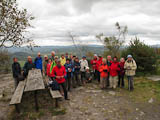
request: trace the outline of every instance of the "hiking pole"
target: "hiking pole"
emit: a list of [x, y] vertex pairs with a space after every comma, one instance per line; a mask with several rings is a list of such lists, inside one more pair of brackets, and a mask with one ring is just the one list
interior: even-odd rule
[[130, 78], [129, 80], [129, 92], [130, 90]]

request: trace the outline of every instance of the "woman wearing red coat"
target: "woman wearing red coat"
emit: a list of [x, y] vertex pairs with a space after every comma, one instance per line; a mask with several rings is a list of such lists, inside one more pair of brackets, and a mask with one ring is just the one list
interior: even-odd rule
[[107, 88], [106, 87], [106, 82], [108, 74], [109, 68], [107, 64], [107, 60], [103, 58], [103, 62], [99, 69], [100, 73], [100, 85], [101, 89]]
[[94, 74], [94, 79], [97, 79], [98, 66], [97, 65], [98, 60], [97, 59], [97, 55], [95, 53], [93, 60], [91, 60], [91, 63]]
[[102, 64], [102, 61], [103, 57], [99, 55], [98, 57], [97, 66], [98, 70], [97, 75], [98, 81], [100, 84], [100, 73], [99, 68]]
[[115, 57], [114, 56], [113, 61], [110, 67], [110, 88], [116, 89], [115, 88], [117, 87], [118, 77], [118, 73], [120, 70], [119, 66], [119, 62], [117, 61], [117, 57]]
[[60, 60], [57, 60], [57, 64], [53, 69], [51, 75], [51, 76], [55, 78], [55, 79], [62, 88], [63, 88], [65, 100], [69, 100], [68, 97], [66, 88], [65, 83], [65, 78], [64, 78], [66, 74], [66, 70], [64, 66], [62, 66]]

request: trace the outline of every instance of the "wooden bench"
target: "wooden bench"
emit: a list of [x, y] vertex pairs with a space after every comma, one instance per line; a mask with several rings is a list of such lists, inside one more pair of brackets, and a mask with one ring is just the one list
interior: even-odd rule
[[53, 99], [55, 99], [55, 107], [58, 107], [58, 99], [61, 98], [62, 98], [62, 96], [58, 90], [54, 91], [50, 88], [48, 89], [50, 89], [50, 93]]
[[15, 105], [17, 112], [21, 112], [20, 111], [18, 107], [18, 104], [22, 103], [21, 102], [22, 97], [25, 86], [25, 81], [20, 81], [11, 99], [10, 104], [11, 105]]
[[[52, 98], [55, 99], [55, 107], [58, 107], [58, 99], [61, 98], [62, 98], [62, 96], [58, 90], [54, 90], [54, 92], [49, 86], [49, 91]], [[48, 87], [49, 84], [48, 83], [49, 79], [47, 79], [49, 78], [45, 79], [45, 83], [46, 83]]]

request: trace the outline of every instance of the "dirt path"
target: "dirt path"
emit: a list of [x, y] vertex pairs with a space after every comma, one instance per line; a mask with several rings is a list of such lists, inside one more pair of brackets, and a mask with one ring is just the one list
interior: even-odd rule
[[131, 100], [127, 97], [125, 97], [125, 95], [120, 94], [120, 91], [104, 90], [100, 90], [98, 85], [94, 84], [90, 84], [85, 87], [81, 87], [76, 89], [70, 93], [71, 102], [66, 102], [63, 106], [67, 108], [67, 114], [66, 114], [62, 116], [55, 117], [55, 120], [63, 120], [61, 119], [68, 120], [159, 120], [160, 116], [159, 110], [160, 106], [154, 105], [153, 104], [137, 103]]
[[[129, 97], [130, 96], [123, 91], [128, 91], [123, 89], [118, 89], [114, 91], [112, 90], [103, 90], [99, 89], [99, 85], [95, 82], [94, 83], [88, 84], [84, 87], [82, 86], [72, 90], [73, 91], [69, 92], [70, 101], [66, 101], [64, 100], [60, 101], [61, 108], [65, 108], [67, 113], [63, 115], [53, 116], [49, 114], [46, 117], [45, 115], [38, 119], [36, 120], [159, 120], [160, 116], [160, 104], [154, 103], [151, 104], [147, 102], [148, 103], [144, 103], [136, 101], [135, 101]], [[0, 83], [0, 91], [3, 91], [5, 88], [5, 94], [8, 94], [7, 95], [4, 100], [0, 98], [0, 120], [7, 120], [7, 116], [6, 115], [9, 109], [9, 106], [8, 106], [11, 96], [13, 92], [13, 80], [11, 75], [0, 75], [1, 78]]]

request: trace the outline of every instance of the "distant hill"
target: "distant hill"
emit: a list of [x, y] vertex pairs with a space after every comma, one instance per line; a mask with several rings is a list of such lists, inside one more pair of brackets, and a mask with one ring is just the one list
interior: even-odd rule
[[17, 48], [13, 47], [14, 48], [8, 48], [8, 51], [11, 53], [20, 55], [24, 53], [22, 52], [30, 54], [34, 55], [32, 54], [37, 54], [37, 52], [41, 52], [43, 54], [50, 54], [52, 50], [53, 51], [54, 51], [58, 54], [66, 53], [66, 52], [74, 54], [80, 54], [79, 52], [80, 48], [84, 55], [86, 54], [86, 50], [91, 52], [99, 54], [103, 53], [104, 49], [103, 50], [103, 46], [97, 45], [91, 45], [87, 46], [83, 46], [83, 50], [80, 46], [77, 46], [77, 48], [74, 46], [42, 46], [34, 48], [33, 47], [33, 51], [26, 47]]

